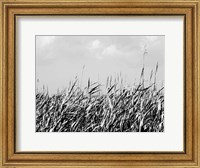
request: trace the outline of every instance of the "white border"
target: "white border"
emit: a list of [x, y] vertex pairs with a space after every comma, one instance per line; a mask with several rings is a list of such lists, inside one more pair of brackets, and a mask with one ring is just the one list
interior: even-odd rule
[[[17, 75], [16, 79], [17, 93], [16, 106], [17, 110], [16, 117], [16, 150], [19, 151], [183, 151], [183, 17], [179, 16], [174, 17], [166, 16], [154, 16], [150, 17], [144, 16], [114, 16], [110, 17], [100, 16], [91, 17], [87, 16], [53, 17], [27, 17], [17, 17], [17, 43], [17, 60], [16, 67]], [[35, 35], [165, 35], [165, 133], [35, 133]]]

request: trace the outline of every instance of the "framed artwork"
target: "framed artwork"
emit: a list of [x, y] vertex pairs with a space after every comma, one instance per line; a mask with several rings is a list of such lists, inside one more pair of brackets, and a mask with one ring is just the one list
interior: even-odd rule
[[198, 88], [200, 80], [199, 75], [199, 6], [199, 0], [183, 1], [160, 0], [128, 1], [106, 1], [102, 2], [94, 0], [89, 1], [13, 0], [4, 0], [0, 2], [1, 8], [1, 18], [2, 24], [0, 33], [1, 41], [0, 45], [1, 51], [0, 57], [1, 63], [1, 113], [0, 117], [1, 167], [7, 167], [129, 167], [199, 167], [200, 140], [199, 135], [199, 100], [200, 96]]

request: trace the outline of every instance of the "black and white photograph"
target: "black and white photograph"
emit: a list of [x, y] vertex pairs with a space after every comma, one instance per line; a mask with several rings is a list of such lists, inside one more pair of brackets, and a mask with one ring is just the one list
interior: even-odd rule
[[35, 124], [36, 132], [164, 132], [164, 113], [165, 59], [165, 36], [159, 35], [58, 35], [37, 35], [35, 38], [35, 70], [36, 74], [35, 81]]

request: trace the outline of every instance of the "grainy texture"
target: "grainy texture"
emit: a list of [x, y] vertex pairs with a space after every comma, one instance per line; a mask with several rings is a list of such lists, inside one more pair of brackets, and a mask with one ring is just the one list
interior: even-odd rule
[[[2, 6], [1, 11], [1, 19], [3, 19], [1, 30], [3, 37], [1, 36], [2, 43], [1, 48], [1, 75], [0, 77], [2, 82], [1, 91], [3, 97], [1, 100], [1, 115], [2, 119], [1, 126], [2, 130], [1, 141], [1, 153], [3, 154], [1, 166], [13, 168], [20, 167], [24, 167], [28, 166], [33, 167], [39, 166], [40, 168], [46, 166], [59, 167], [63, 166], [67, 167], [87, 167], [91, 166], [100, 167], [147, 167], [163, 167], [167, 166], [172, 167], [200, 167], [200, 144], [199, 130], [200, 124], [200, 108], [200, 93], [198, 87], [200, 82], [199, 71], [199, 66], [200, 61], [199, 56], [199, 32], [198, 23], [199, 19], [198, 15], [199, 7], [199, 1], [186, 1], [182, 0], [178, 1], [164, 0], [151, 1], [153, 0], [137, 1], [133, 1], [125, 3], [121, 3], [121, 1], [111, 1], [96, 3], [97, 1], [61, 1], [37, 0], [27, 1], [29, 0], [4, 0], [0, 2]], [[185, 33], [186, 37], [185, 52], [186, 57], [185, 62], [185, 108], [186, 115], [185, 122], [186, 133], [185, 141], [186, 145], [184, 153], [144, 153], [108, 153], [44, 153], [46, 154], [38, 153], [23, 153], [21, 154], [15, 153], [15, 135], [14, 116], [15, 112], [14, 99], [14, 74], [15, 70], [14, 65], [14, 35], [14, 16], [18, 14], [61, 14], [128, 14], [167, 14], [169, 15], [178, 14], [186, 16], [186, 28]], [[58, 8], [61, 4], [63, 8]], [[65, 10], [67, 6], [69, 10]]]

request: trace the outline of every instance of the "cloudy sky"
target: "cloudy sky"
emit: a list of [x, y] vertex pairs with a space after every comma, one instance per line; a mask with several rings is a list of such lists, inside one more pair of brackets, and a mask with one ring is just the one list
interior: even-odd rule
[[55, 93], [58, 88], [61, 90], [68, 86], [70, 81], [74, 81], [76, 76], [81, 80], [82, 86], [86, 85], [88, 78], [95, 82], [98, 81], [103, 84], [104, 84], [108, 75], [116, 76], [121, 73], [128, 85], [132, 85], [134, 82], [138, 83], [143, 65], [143, 54], [146, 48], [147, 53], [144, 60], [145, 68], [145, 77], [148, 81], [152, 68], [154, 70], [158, 61], [159, 67], [157, 77], [158, 82], [162, 83], [164, 80], [164, 60], [165, 46], [164, 42], [165, 38], [164, 36], [36, 36], [36, 72], [37, 86], [39, 88], [48, 86], [48, 88], [51, 93]]

